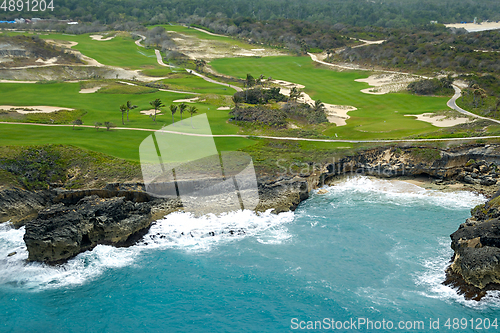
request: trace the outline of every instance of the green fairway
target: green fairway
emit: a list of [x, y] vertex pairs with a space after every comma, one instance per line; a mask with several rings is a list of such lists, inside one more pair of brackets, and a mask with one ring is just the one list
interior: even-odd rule
[[[0, 83], [0, 89], [2, 93], [0, 97], [0, 105], [30, 106], [41, 105], [81, 109], [87, 112], [82, 118], [85, 125], [92, 125], [96, 122], [110, 121], [119, 126], [137, 128], [158, 129], [173, 122], [168, 107], [175, 100], [194, 97], [192, 95], [164, 92], [160, 92], [141, 94], [112, 94], [102, 93], [80, 94], [80, 83], [27, 84], [20, 84]], [[206, 113], [211, 125], [214, 134], [236, 134], [240, 130], [237, 126], [227, 123], [228, 111], [218, 111], [215, 106], [204, 103], [188, 103], [198, 108], [198, 114]], [[157, 123], [153, 122], [149, 116], [142, 114], [138, 111], [152, 109], [149, 102], [159, 97], [166, 106], [157, 118]], [[130, 121], [122, 125], [119, 106], [129, 100], [139, 107], [129, 113]], [[176, 122], [182, 118], [178, 111], [174, 118]], [[186, 111], [182, 117], [188, 119], [189, 115]]]
[[350, 118], [345, 126], [338, 127], [331, 125], [323, 133], [329, 136], [348, 139], [375, 139], [398, 138], [424, 133], [437, 128], [429, 124], [404, 115], [425, 113], [448, 109], [446, 105], [448, 98], [442, 97], [425, 97], [412, 95], [405, 93], [397, 93], [382, 95], [372, 95], [361, 93], [360, 90], [368, 87], [368, 84], [356, 82], [353, 80], [367, 77], [370, 73], [349, 71], [339, 72], [317, 67], [309, 57], [296, 57], [286, 56], [284, 57], [249, 58], [235, 58], [217, 59], [211, 62], [212, 67], [220, 73], [236, 77], [243, 78], [248, 72], [257, 78], [261, 74], [266, 76], [301, 84], [307, 87], [303, 90], [316, 100], [320, 100], [326, 103], [356, 106], [358, 111], [349, 112]]
[[[135, 44], [133, 38], [127, 33], [116, 33], [116, 35], [112, 40], [104, 41], [93, 40], [90, 36], [99, 34], [97, 33], [76, 35], [56, 34], [39, 34], [39, 38], [60, 41], [66, 41], [77, 42], [78, 44], [72, 48], [91, 58], [92, 58], [105, 65], [121, 67], [129, 69], [162, 68], [157, 62], [156, 56], [154, 50], [140, 47]], [[28, 33], [22, 33], [25, 35], [30, 36]]]
[[[50, 144], [57, 144], [72, 145], [94, 151], [101, 152], [113, 156], [135, 161], [139, 161], [139, 147], [142, 141], [153, 132], [126, 130], [114, 130], [108, 131], [102, 128], [97, 131], [91, 128], [83, 128], [61, 127], [48, 126], [20, 125], [0, 124], [0, 146], [20, 146]], [[234, 151], [255, 144], [255, 141], [244, 138], [215, 138], [215, 142], [219, 151]], [[182, 146], [182, 141], [177, 143]]]
[[168, 78], [160, 81], [161, 82], [168, 85], [169, 89], [192, 92], [203, 94], [233, 95], [236, 91], [233, 89], [220, 85], [205, 81], [205, 80], [197, 76], [185, 73], [172, 73]]

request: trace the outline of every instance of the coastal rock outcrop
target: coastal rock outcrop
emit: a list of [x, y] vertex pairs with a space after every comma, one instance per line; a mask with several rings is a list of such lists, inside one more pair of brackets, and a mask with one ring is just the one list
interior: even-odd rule
[[447, 271], [447, 279], [445, 284], [457, 287], [459, 291], [468, 297], [478, 300], [485, 295], [487, 290], [500, 290], [500, 196], [496, 196], [485, 204], [475, 207], [472, 211], [472, 216], [464, 223], [460, 225], [459, 229], [450, 236], [452, 241], [451, 247], [454, 251], [454, 255], [452, 259], [452, 263]]
[[94, 195], [81, 199], [77, 204], [65, 206], [62, 202], [38, 213], [38, 217], [26, 224], [26, 232], [24, 238], [29, 254], [28, 260], [50, 263], [56, 263], [64, 261], [84, 251], [91, 249], [99, 244], [119, 245], [125, 245], [141, 232], [149, 228], [151, 221], [150, 217], [151, 209], [150, 204], [127, 201], [122, 197], [104, 199]]
[[55, 195], [52, 191], [29, 191], [14, 187], [0, 190], [0, 223], [10, 221], [15, 224], [21, 224], [25, 221], [36, 217], [37, 213], [51, 203]]

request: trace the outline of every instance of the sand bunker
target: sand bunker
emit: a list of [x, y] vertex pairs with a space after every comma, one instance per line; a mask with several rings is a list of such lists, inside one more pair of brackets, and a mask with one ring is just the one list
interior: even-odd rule
[[231, 110], [231, 107], [220, 107], [218, 108], [216, 109], [218, 110]]
[[116, 37], [114, 36], [105, 38], [104, 39], [102, 35], [90, 35], [89, 37], [93, 39], [93, 40], [100, 41], [107, 41], [111, 40]]
[[79, 44], [77, 42], [69, 41], [62, 41], [58, 40], [58, 41], [47, 39], [46, 42], [50, 44], [52, 44], [59, 47], [67, 48], [71, 48]]
[[368, 94], [380, 95], [395, 92], [401, 91], [406, 89], [409, 83], [416, 81], [420, 79], [419, 77], [410, 75], [402, 74], [376, 74], [364, 79], [356, 79], [355, 82], [362, 82], [367, 83], [372, 87], [370, 88], [362, 89], [361, 92]]
[[404, 115], [407, 116], [416, 117], [417, 119], [418, 120], [430, 123], [434, 126], [439, 127], [451, 127], [469, 122], [470, 120], [467, 118], [448, 118], [445, 116], [438, 116], [432, 113], [423, 113], [425, 114], [417, 115]]
[[335, 105], [323, 103], [325, 104], [325, 111], [327, 118], [330, 123], [334, 123], [338, 126], [345, 126], [346, 124], [346, 120], [350, 118], [347, 114], [348, 112], [357, 110], [357, 108], [352, 106], [340, 105]]
[[[153, 109], [149, 110], [146, 110], [140, 111], [140, 113], [145, 115], [152, 116], [155, 114], [155, 110]], [[156, 116], [161, 115], [161, 110], [156, 110]]]
[[196, 97], [195, 98], [187, 99], [183, 99], [175, 100], [172, 102], [177, 103], [195, 103], [199, 98], [200, 97]]
[[49, 106], [18, 106], [4, 105], [0, 105], [0, 110], [13, 111], [14, 113], [14, 111], [21, 114], [40, 113], [52, 113], [58, 111], [72, 111], [75, 109], [68, 108]]
[[15, 83], [30, 84], [34, 84], [38, 81], [22, 81], [6, 80], [0, 80], [0, 83]]
[[58, 60], [57, 56], [46, 60], [44, 60], [41, 58], [37, 59], [35, 62], [43, 64], [53, 64], [57, 62]]
[[80, 90], [79, 93], [86, 94], [94, 93], [98, 91], [98, 90], [102, 88], [101, 86], [95, 86], [97, 87], [82, 89]]

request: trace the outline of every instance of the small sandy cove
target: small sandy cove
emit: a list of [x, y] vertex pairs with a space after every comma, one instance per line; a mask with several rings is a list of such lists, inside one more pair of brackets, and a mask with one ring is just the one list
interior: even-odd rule
[[16, 112], [21, 114], [40, 113], [52, 113], [58, 111], [72, 111], [75, 109], [68, 108], [49, 106], [18, 106], [4, 105], [0, 105], [0, 110], [11, 111]]
[[[325, 107], [325, 111], [327, 118], [330, 123], [334, 123], [338, 126], [346, 126], [346, 120], [350, 118], [347, 113], [351, 111], [357, 110], [357, 108], [352, 106], [342, 105], [336, 105], [325, 103], [323, 103]], [[281, 80], [272, 80], [271, 83], [281, 85], [280, 93], [284, 95], [289, 96], [292, 88], [302, 89], [306, 87], [305, 86]], [[315, 101], [307, 94], [303, 92], [298, 99], [299, 102], [308, 104], [314, 107]]]
[[421, 121], [427, 122], [437, 127], [451, 127], [469, 122], [470, 120], [467, 118], [448, 118], [445, 116], [439, 116], [432, 113], [423, 113], [425, 114], [415, 115], [406, 115], [404, 116], [415, 117]]

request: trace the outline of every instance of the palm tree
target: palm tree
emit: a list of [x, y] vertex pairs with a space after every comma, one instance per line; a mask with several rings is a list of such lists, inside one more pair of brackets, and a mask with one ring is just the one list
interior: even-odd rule
[[127, 121], [129, 121], [129, 111], [134, 109], [137, 108], [137, 105], [132, 105], [130, 101], [127, 101], [126, 105], [127, 109]]
[[192, 128], [194, 128], [193, 125], [192, 120], [193, 114], [197, 113], [198, 111], [196, 107], [195, 106], [191, 106], [188, 111], [190, 113], [191, 117], [191, 124]]
[[323, 102], [320, 101], [322, 100], [317, 100], [316, 102], [315, 100], [314, 111], [318, 112], [316, 111], [321, 111], [323, 110], [325, 106]]
[[181, 103], [178, 107], [180, 115], [181, 115], [181, 123], [182, 121], [182, 115], [185, 110], [186, 110], [187, 106], [187, 104], [183, 103]]
[[247, 76], [245, 80], [246, 84], [246, 86], [248, 89], [253, 87], [254, 86], [256, 81], [255, 82], [255, 78], [250, 74], [247, 74]]
[[291, 91], [290, 92], [290, 97], [293, 101], [297, 102], [297, 99], [301, 96], [302, 92], [296, 87], [292, 87]]
[[240, 96], [235, 94], [232, 98], [233, 103], [234, 101], [235, 107], [238, 107], [240, 103], [244, 102], [243, 101], [243, 97]]
[[156, 121], [156, 114], [157, 112], [160, 108], [165, 106], [160, 99], [155, 99], [155, 100], [150, 102], [150, 104], [154, 109], [155, 111], [153, 119], [155, 123]]
[[127, 111], [128, 110], [126, 105], [125, 104], [120, 106], [120, 110], [122, 114], [122, 125], [124, 125], [124, 115]]
[[177, 111], [178, 109], [177, 105], [172, 104], [171, 106], [170, 104], [170, 109], [172, 116], [172, 124], [174, 124], [174, 115]]

